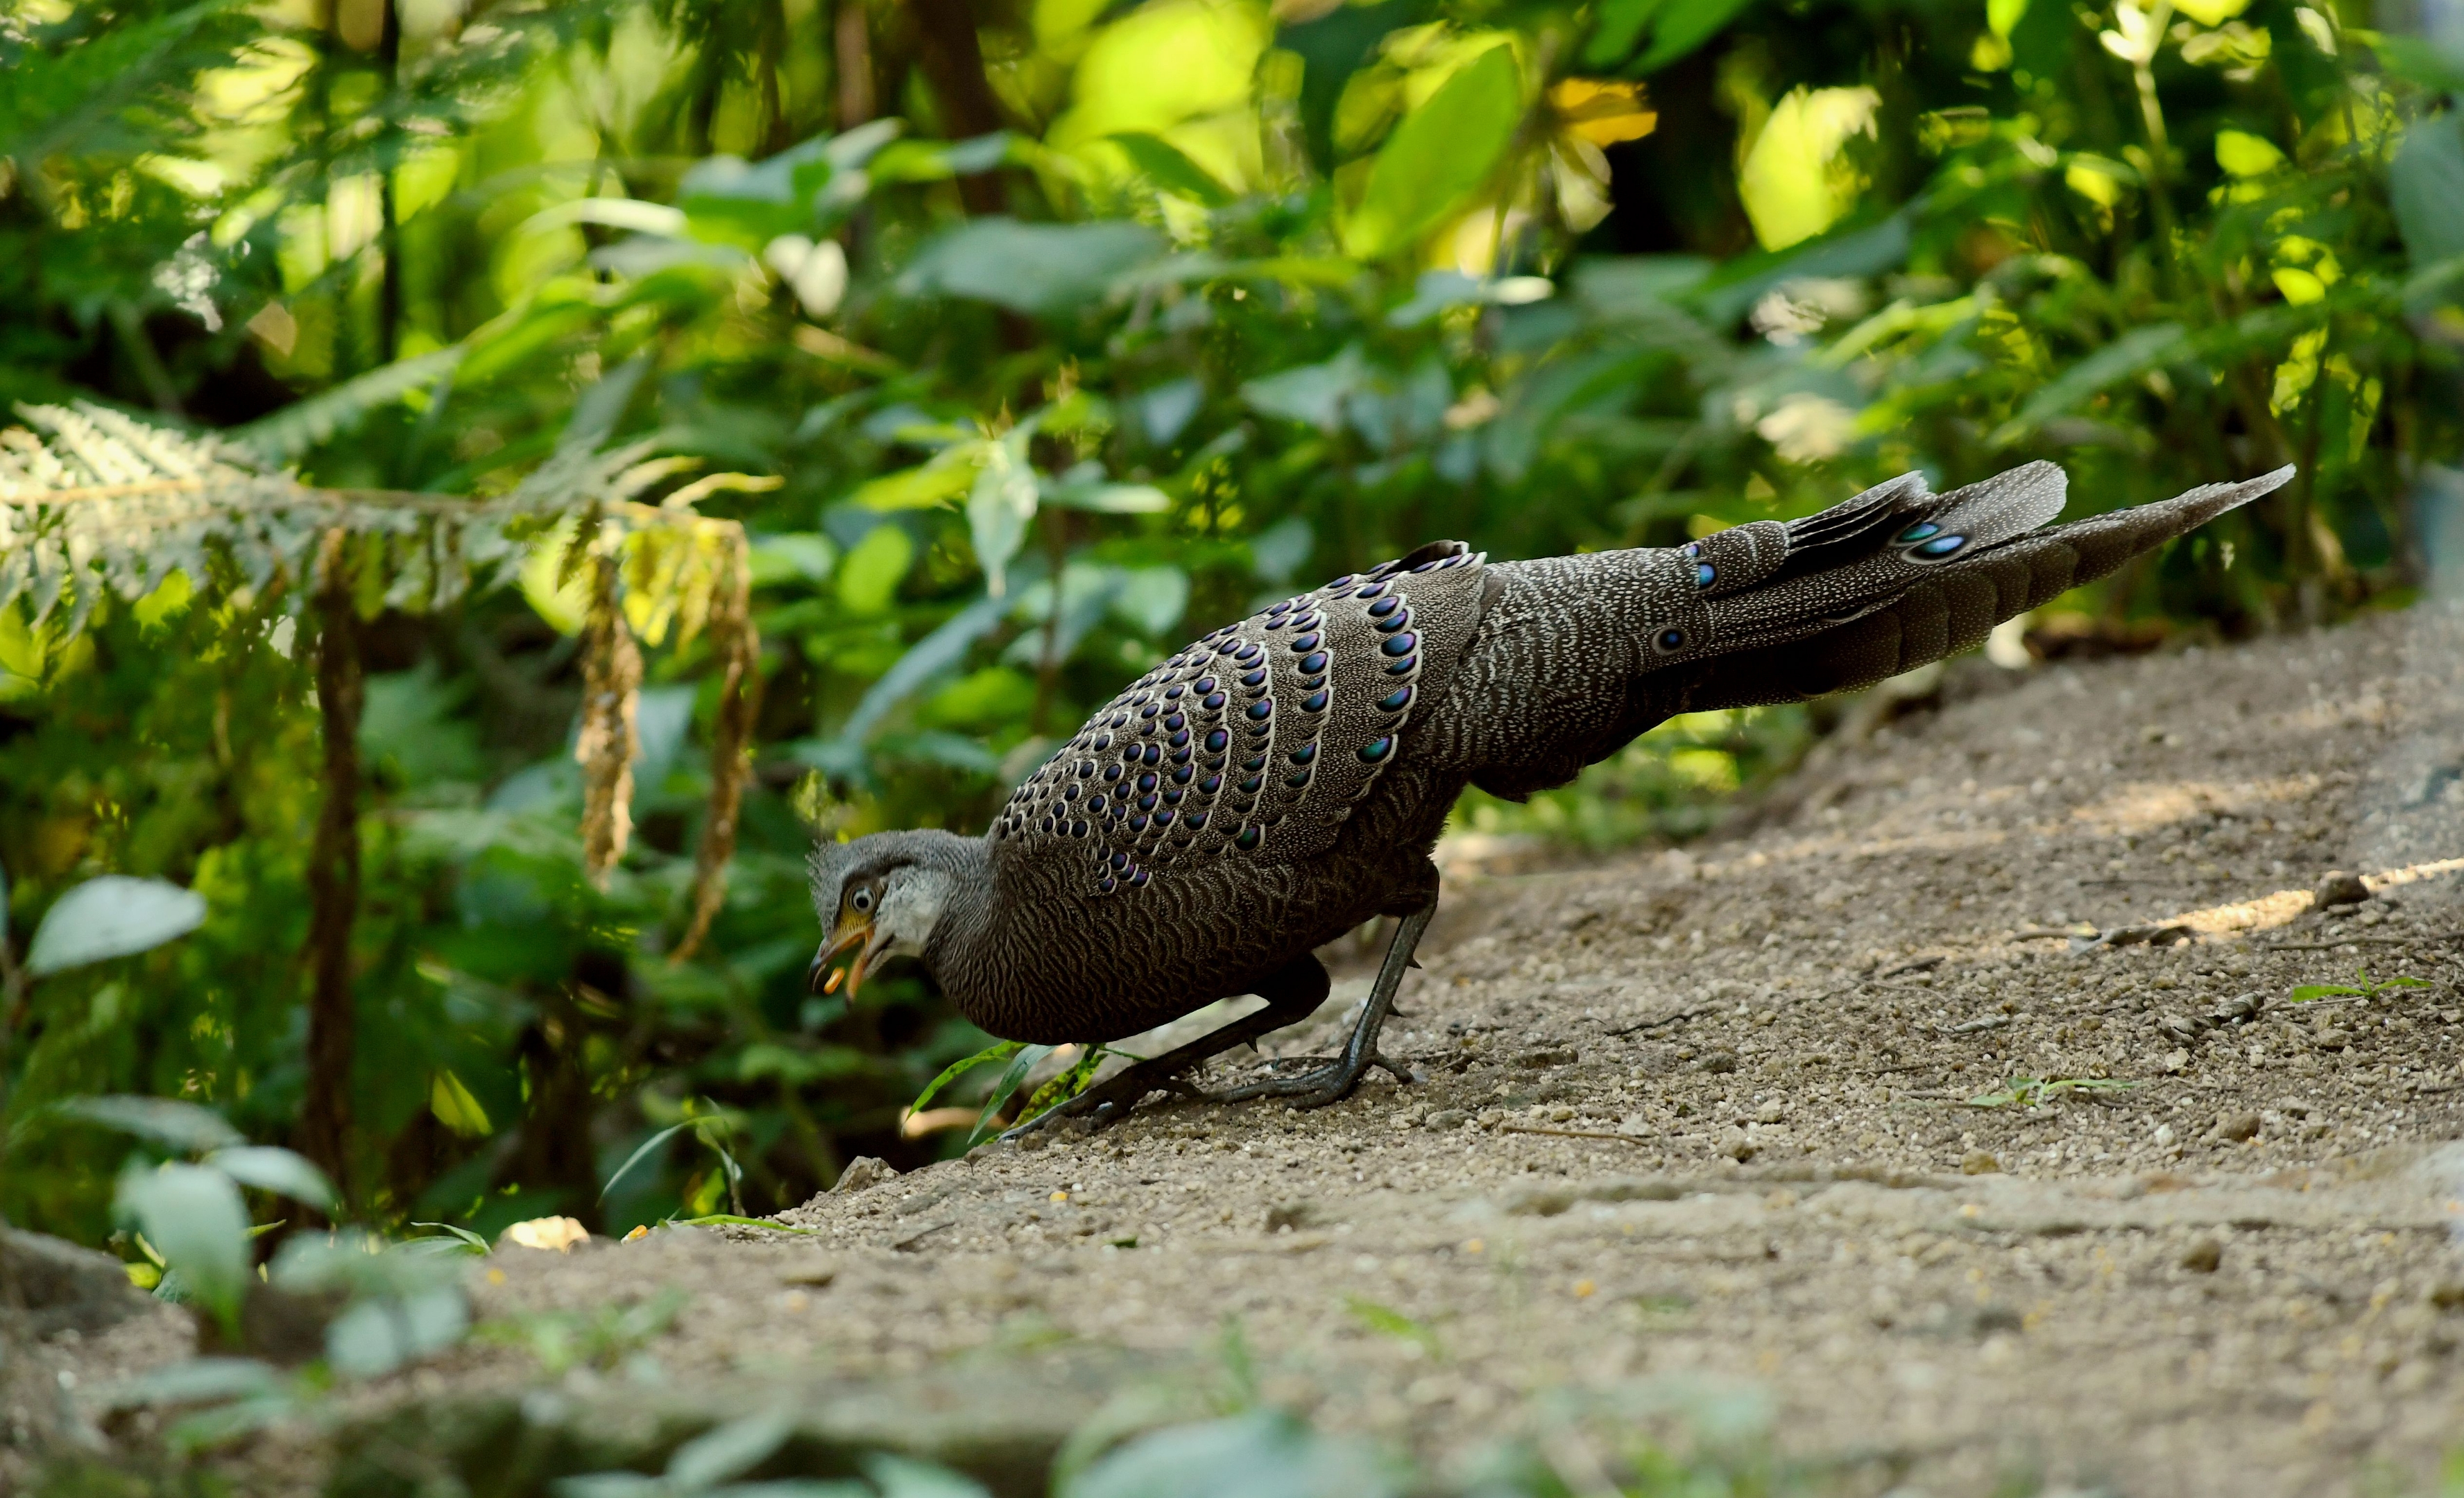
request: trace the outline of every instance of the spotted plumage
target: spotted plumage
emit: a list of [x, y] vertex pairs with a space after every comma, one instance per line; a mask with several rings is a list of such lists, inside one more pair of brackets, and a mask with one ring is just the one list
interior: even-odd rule
[[918, 955], [955, 1004], [994, 1035], [1037, 1042], [1110, 1041], [1234, 994], [1265, 994], [1270, 1010], [1125, 1077], [1107, 1097], [1119, 1106], [1213, 1049], [1309, 1013], [1327, 986], [1311, 950], [1377, 914], [1405, 920], [1346, 1057], [1306, 1085], [1261, 1084], [1314, 1102], [1342, 1094], [1375, 1057], [1375, 1029], [1438, 891], [1429, 850], [1466, 783], [1513, 799], [1557, 784], [1677, 712], [1797, 699], [1876, 681], [1981, 642], [1993, 626], [2282, 483], [2291, 471], [2057, 527], [2065, 483], [2053, 464], [2035, 463], [1943, 496], [1910, 474], [1810, 518], [1744, 524], [1682, 546], [1494, 563], [1449, 540], [1283, 601], [1195, 641], [1125, 688], [1018, 788], [982, 839], [935, 832], [880, 834], [816, 852], [815, 902], [839, 951]]
[[1077, 862], [1086, 894], [1111, 895], [1213, 859], [1301, 860], [1324, 851], [1397, 754], [1419, 694], [1445, 681], [1476, 624], [1483, 600], [1482, 559], [1449, 541], [1271, 606], [1251, 618], [1217, 629], [1130, 684], [1015, 791], [988, 835], [1023, 856]]

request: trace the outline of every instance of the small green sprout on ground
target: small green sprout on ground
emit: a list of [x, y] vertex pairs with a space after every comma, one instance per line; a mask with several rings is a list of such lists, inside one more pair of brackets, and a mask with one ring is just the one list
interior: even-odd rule
[[[971, 1149], [993, 1132], [1001, 1110], [1014, 1098], [1032, 1069], [1058, 1047], [1000, 1040], [982, 1049], [950, 1064], [921, 1091], [908, 1109], [908, 1116], [919, 1115], [936, 1095], [964, 1073], [983, 1065], [1007, 1063], [967, 1137], [966, 1145]], [[1101, 1045], [1082, 1048], [1073, 1063], [1036, 1090], [1022, 1110], [1022, 1117], [1031, 1118], [1075, 1098], [1090, 1085], [1100, 1065], [1109, 1056], [1134, 1062], [1143, 1058]]]
[[558, 1376], [580, 1364], [610, 1372], [666, 1332], [689, 1299], [683, 1291], [671, 1287], [654, 1296], [623, 1305], [600, 1307], [590, 1312], [552, 1311], [526, 1313], [483, 1323], [475, 1331], [483, 1340], [528, 1350], [547, 1373]]
[[2355, 983], [2321, 983], [2300, 985], [2291, 989], [2290, 1002], [2297, 1003], [2310, 1002], [2324, 999], [2352, 997], [2367, 1002], [2374, 1001], [2382, 993], [2400, 988], [2425, 988], [2432, 986], [2429, 980], [2407, 975], [2400, 975], [2382, 980], [2371, 980], [2365, 968], [2357, 968]]
[[1424, 1322], [1413, 1318], [1397, 1310], [1354, 1294], [1346, 1296], [1346, 1307], [1351, 1315], [1371, 1331], [1416, 1345], [1433, 1361], [1443, 1361], [1444, 1352], [1436, 1331]]
[[2122, 1091], [2134, 1088], [2137, 1084], [2121, 1080], [2098, 1078], [2046, 1078], [2013, 1077], [2002, 1089], [1966, 1099], [1966, 1107], [1997, 1108], [2011, 1106], [2033, 1109], [2069, 1091], [2092, 1094]]

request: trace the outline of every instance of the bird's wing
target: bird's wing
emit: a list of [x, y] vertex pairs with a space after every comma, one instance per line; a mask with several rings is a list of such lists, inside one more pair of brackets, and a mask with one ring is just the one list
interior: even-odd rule
[[1485, 559], [1448, 540], [1287, 600], [1196, 641], [1130, 685], [1015, 792], [989, 833], [1017, 856], [1066, 861], [1080, 869], [1088, 893], [1110, 894], [1202, 862], [1237, 857], [1287, 864], [1322, 851], [1398, 753], [1417, 706], [1443, 683], [1476, 627], [1486, 598]]

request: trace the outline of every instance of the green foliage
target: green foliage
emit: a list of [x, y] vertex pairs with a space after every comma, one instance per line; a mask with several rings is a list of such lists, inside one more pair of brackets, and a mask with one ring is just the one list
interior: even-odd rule
[[2429, 981], [2415, 977], [2400, 975], [2384, 980], [2372, 980], [2365, 968], [2360, 968], [2353, 983], [2324, 983], [2298, 985], [2290, 991], [2289, 1001], [2296, 1003], [2308, 1002], [2323, 999], [2350, 997], [2371, 1002], [2383, 993], [2401, 988], [2423, 988], [2432, 986]]
[[[363, 535], [345, 568], [365, 683], [343, 1215], [470, 1232], [570, 1211], [599, 1229], [775, 1209], [825, 1186], [857, 1152], [915, 1163], [901, 1103], [956, 1090], [990, 1124], [1031, 1068], [896, 972], [849, 998], [805, 992], [807, 840], [913, 824], [973, 829], [1091, 707], [1180, 641], [1319, 577], [1452, 534], [1506, 558], [1677, 540], [1740, 520], [1800, 515], [1910, 467], [1947, 486], [2039, 456], [2070, 467], [2075, 516], [2295, 461], [2299, 483], [2053, 610], [2079, 628], [2148, 617], [2237, 633], [2400, 597], [2418, 574], [2410, 477], [2456, 461], [2464, 328], [2457, 60], [2440, 39], [2381, 35], [2351, 7], [1983, 4], [1904, 12], [1680, 0], [1490, 9], [1389, 0], [1277, 24], [1263, 10], [1135, 5], [980, 19], [990, 76], [935, 74], [875, 8], [792, 26], [765, 0], [452, 12], [383, 4], [317, 12], [75, 1], [0, 22], [0, 399], [26, 407], [0, 505], [0, 1075], [11, 1151], [0, 1212], [96, 1243], [109, 1235], [124, 1140], [59, 1124], [74, 1098], [146, 1096], [217, 1110], [233, 1138], [154, 1147], [183, 1171], [290, 1138], [311, 1087], [308, 941], [326, 732], [307, 594], [331, 520]], [[1592, 846], [1692, 835], [1803, 749], [1816, 717], [1785, 709], [1680, 718], [1571, 786], [1517, 806], [1467, 797], [1456, 829]], [[641, 655], [637, 754], [570, 752], [607, 639], [603, 561]], [[152, 881], [125, 936], [57, 945], [99, 876]], [[732, 820], [736, 849], [706, 941], [681, 961], [708, 827]], [[751, 630], [718, 636], [739, 536]], [[72, 968], [55, 961], [174, 925], [181, 939]], [[613, 836], [618, 769], [630, 771], [629, 845]]]
[[1988, 1108], [2013, 1106], [2032, 1110], [2070, 1092], [2099, 1094], [2127, 1090], [2138, 1085], [2132, 1082], [2100, 1078], [2046, 1078], [2015, 1077], [2007, 1082], [2001, 1089], [1967, 1099], [1966, 1106]]

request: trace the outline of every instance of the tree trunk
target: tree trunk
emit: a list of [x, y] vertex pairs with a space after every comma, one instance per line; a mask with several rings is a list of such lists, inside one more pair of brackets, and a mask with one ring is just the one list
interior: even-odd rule
[[868, 13], [863, 0], [839, 0], [835, 20], [834, 52], [838, 99], [838, 123], [841, 131], [850, 130], [870, 121], [875, 113], [875, 86]]
[[322, 804], [314, 837], [308, 872], [311, 916], [308, 943], [312, 978], [307, 1044], [307, 1090], [297, 1133], [300, 1153], [324, 1171], [346, 1201], [349, 1198], [348, 1141], [356, 1020], [353, 988], [352, 931], [360, 896], [361, 863], [357, 822], [361, 776], [356, 736], [362, 713], [363, 688], [357, 623], [351, 591], [344, 532], [329, 531], [319, 556], [320, 585], [315, 601], [319, 625], [317, 677], [323, 747]]
[[[951, 140], [965, 140], [992, 133], [1004, 127], [999, 105], [986, 77], [975, 20], [966, 0], [911, 0], [918, 28], [918, 59], [941, 109], [946, 132]], [[958, 177], [957, 186], [968, 213], [975, 215], [1001, 213], [1005, 202], [998, 170]]]

